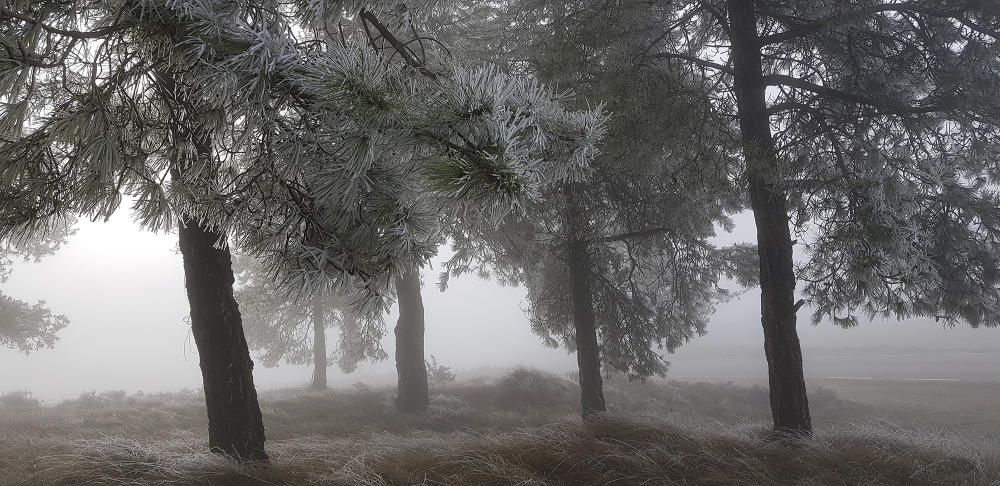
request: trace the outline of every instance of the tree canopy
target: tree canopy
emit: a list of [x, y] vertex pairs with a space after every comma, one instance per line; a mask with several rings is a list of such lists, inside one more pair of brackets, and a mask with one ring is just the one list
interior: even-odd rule
[[[210, 448], [244, 460], [266, 460], [263, 423], [252, 380], [252, 365], [232, 287], [230, 240], [241, 250], [261, 258], [285, 286], [301, 290], [363, 288], [364, 314], [382, 312], [389, 279], [422, 263], [435, 250], [443, 215], [474, 212], [492, 220], [518, 211], [547, 184], [579, 177], [597, 151], [605, 117], [599, 110], [569, 111], [559, 97], [536, 81], [469, 64], [427, 47], [416, 26], [422, 15], [388, 2], [292, 2], [212, 0], [119, 0], [95, 2], [20, 0], [0, 8], [0, 98], [10, 107], [0, 117], [0, 181], [13, 203], [0, 207], [0, 237], [35, 233], [57, 217], [73, 213], [101, 219], [115, 212], [126, 195], [134, 199], [137, 219], [146, 227], [165, 230], [176, 222], [208, 410]], [[420, 9], [440, 8], [436, 2], [425, 2]]]
[[[99, 3], [82, 7], [71, 1], [31, 2], [4, 10], [6, 59], [0, 71], [1, 91], [12, 108], [3, 113], [3, 183], [31, 195], [29, 208], [8, 207], [7, 232], [28, 228], [50, 215], [73, 212], [99, 217], [114, 212], [125, 195], [135, 197], [138, 221], [151, 228], [167, 228], [178, 213], [221, 229], [248, 252], [268, 257], [293, 285], [312, 285], [324, 273], [336, 282], [350, 277], [383, 281], [399, 259], [422, 259], [433, 250], [441, 211], [478, 211], [493, 219], [517, 208], [548, 181], [575, 177], [586, 165], [602, 132], [603, 117], [598, 111], [574, 112], [565, 109], [560, 98], [533, 80], [507, 75], [494, 68], [466, 65], [443, 54], [417, 58], [376, 15], [410, 21], [419, 17], [374, 5], [279, 4], [230, 2], [165, 2], [148, 0]], [[350, 18], [350, 26], [332, 38], [324, 28]], [[196, 146], [210, 144], [214, 154], [208, 166]], [[186, 166], [168, 180], [170, 168]]]
[[[915, 2], [756, 1], [763, 82], [767, 87], [767, 111], [780, 164], [770, 176], [788, 194], [791, 223], [807, 258], [796, 268], [816, 323], [826, 318], [841, 325], [856, 325], [858, 315], [903, 317], [921, 316], [979, 325], [998, 325], [997, 246], [996, 156], [998, 147], [997, 40], [1000, 10], [989, 1]], [[722, 2], [675, 3], [674, 17], [692, 19], [678, 24], [644, 58], [645, 62], [667, 64], [690, 77], [711, 84], [716, 108], [731, 112], [736, 105], [730, 27]]]
[[[730, 0], [671, 3], [675, 22], [643, 58], [647, 62], [665, 63], [710, 87], [714, 107], [738, 120], [743, 143], [746, 189], [757, 225], [765, 348], [769, 364], [772, 406], [776, 430], [795, 434], [811, 432], [795, 315], [806, 302], [812, 305], [814, 323], [827, 319], [844, 326], [856, 325], [858, 316], [929, 317], [974, 325], [997, 325], [996, 194], [997, 112], [997, 37], [1000, 13], [993, 2], [928, 0], [843, 2], [829, 1]], [[805, 298], [795, 302], [796, 279], [803, 280]], [[804, 249], [804, 262], [794, 266], [794, 245]]]
[[704, 86], [691, 82], [660, 66], [642, 66], [633, 62], [658, 35], [670, 11], [652, 11], [646, 2], [619, 2], [604, 15], [592, 15], [582, 5], [530, 0], [491, 3], [492, 8], [471, 15], [456, 43], [462, 48], [474, 51], [509, 71], [532, 73], [551, 85], [573, 90], [581, 100], [603, 100], [612, 115], [601, 149], [585, 179], [550, 188], [534, 208], [493, 228], [466, 222], [457, 226], [452, 244], [456, 252], [447, 269], [453, 274], [476, 270], [485, 275], [497, 275], [504, 282], [525, 285], [529, 292], [527, 309], [534, 330], [553, 346], [561, 342], [575, 350], [574, 312], [568, 264], [573, 257], [568, 248], [575, 240], [586, 245], [589, 275], [603, 361], [609, 366], [638, 379], [667, 371], [661, 351], [671, 351], [704, 332], [714, 304], [730, 294], [718, 284], [726, 276], [737, 276], [742, 283], [754, 280], [748, 270], [755, 260], [752, 246], [718, 248], [710, 242], [718, 228], [731, 228], [730, 216], [744, 207], [730, 174], [739, 161], [726, 152], [733, 139], [725, 120], [718, 117], [707, 99]]

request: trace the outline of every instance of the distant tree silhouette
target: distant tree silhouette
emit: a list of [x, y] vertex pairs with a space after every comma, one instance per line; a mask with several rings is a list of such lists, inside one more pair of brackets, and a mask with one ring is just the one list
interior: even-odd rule
[[426, 362], [426, 367], [428, 371], [429, 382], [436, 384], [441, 384], [453, 382], [455, 380], [456, 376], [450, 367], [438, 362], [435, 356], [431, 354], [430, 360]]
[[[31, 304], [0, 293], [0, 345], [15, 349], [25, 353], [44, 348], [52, 348], [57, 340], [57, 333], [65, 327], [69, 321], [65, 316], [53, 314], [42, 301]], [[6, 241], [0, 255], [0, 283], [6, 282], [11, 273], [15, 260], [36, 261], [57, 251], [73, 232], [68, 222], [63, 222], [34, 236]]]
[[327, 344], [326, 329], [339, 328], [339, 338], [332, 348], [334, 361], [347, 374], [355, 370], [359, 362], [367, 360], [378, 361], [387, 356], [380, 346], [380, 341], [386, 332], [382, 315], [359, 317], [353, 308], [353, 301], [360, 298], [322, 289], [300, 298], [289, 293], [259, 261], [248, 255], [238, 255], [233, 263], [236, 280], [235, 295], [240, 305], [249, 346], [260, 353], [259, 358], [265, 366], [276, 366], [282, 361], [293, 364], [311, 364], [313, 368], [312, 387], [319, 389], [327, 388], [327, 370], [331, 353]]

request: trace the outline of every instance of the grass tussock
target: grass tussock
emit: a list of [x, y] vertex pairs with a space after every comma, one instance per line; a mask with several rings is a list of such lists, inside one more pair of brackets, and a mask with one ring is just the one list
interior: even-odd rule
[[[951, 434], [921, 432], [871, 420], [864, 426], [827, 427], [814, 438], [790, 445], [770, 442], [762, 424], [767, 405], [766, 392], [754, 387], [659, 382], [643, 384], [611, 379], [607, 389], [612, 412], [583, 423], [577, 417], [577, 388], [571, 380], [520, 368], [502, 377], [438, 387], [426, 414], [399, 414], [393, 410], [391, 390], [363, 388], [322, 392], [292, 389], [261, 394], [272, 459], [270, 466], [244, 466], [205, 451], [203, 408], [198, 392], [159, 395], [93, 394], [48, 407], [25, 394], [0, 396], [0, 425], [0, 486], [67, 485], [119, 486], [124, 485], [462, 485], [761, 485], [776, 484], [821, 485], [1000, 484], [996, 445]], [[831, 391], [822, 406], [846, 415], [869, 410], [853, 402], [840, 403]]]
[[823, 437], [787, 447], [737, 433], [695, 431], [660, 422], [624, 420], [608, 415], [583, 423], [562, 423], [505, 432], [483, 433], [463, 432], [414, 436], [383, 434], [337, 439], [310, 437], [271, 442], [272, 466], [243, 466], [204, 451], [200, 439], [189, 435], [148, 441], [119, 437], [71, 441], [54, 445], [28, 463], [8, 469], [4, 484], [117, 486], [127, 484], [184, 485], [441, 485], [573, 485], [652, 484], [742, 485], [785, 484], [820, 485], [989, 484], [999, 478], [980, 458], [960, 449], [944, 449], [932, 444], [910, 442], [881, 432], [851, 436]]

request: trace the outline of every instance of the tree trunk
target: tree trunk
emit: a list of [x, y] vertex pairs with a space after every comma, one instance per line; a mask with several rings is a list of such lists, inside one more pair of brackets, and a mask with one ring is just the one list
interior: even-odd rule
[[252, 374], [253, 365], [245, 337], [239, 310], [233, 295], [233, 277], [230, 250], [216, 248], [214, 244], [225, 239], [223, 235], [186, 219], [179, 226], [179, 244], [183, 259], [193, 335], [198, 350], [209, 422], [209, 446], [212, 451], [229, 455], [240, 460], [263, 461], [269, 459], [264, 449], [265, 434]]
[[576, 350], [579, 372], [582, 412], [584, 418], [596, 413], [606, 411], [593, 305], [589, 277], [589, 257], [585, 242], [574, 242], [570, 244], [568, 255], [575, 330]]
[[[264, 447], [265, 437], [262, 417], [252, 376], [253, 364], [249, 351], [238, 306], [233, 294], [234, 277], [229, 247], [215, 248], [216, 243], [225, 243], [225, 235], [182, 215], [178, 227], [179, 247], [182, 255], [193, 337], [198, 350], [209, 425], [209, 446], [211, 451], [225, 454], [242, 461], [268, 461]], [[195, 121], [198, 112], [192, 108], [183, 90], [179, 90], [172, 71], [155, 70], [156, 90], [172, 114], [169, 127], [171, 142], [175, 145], [170, 156], [169, 172], [175, 183], [181, 181], [187, 162], [179, 155], [176, 145], [185, 139], [192, 142], [199, 158], [211, 160], [213, 153], [210, 131]], [[203, 177], [215, 177], [209, 170]]]
[[770, 128], [755, 11], [754, 0], [728, 0], [732, 50], [735, 72], [734, 81], [746, 163], [751, 207], [755, 217], [760, 264], [761, 312], [765, 352], [768, 363], [771, 407], [775, 431], [784, 434], [799, 435], [810, 434], [812, 430], [803, 371], [802, 353], [796, 327], [796, 307], [794, 301], [795, 279], [793, 265], [793, 245], [789, 228], [786, 195], [782, 186], [778, 158]]
[[313, 298], [311, 316], [314, 329], [314, 340], [313, 344], [314, 360], [314, 368], [313, 373], [312, 388], [319, 390], [324, 390], [328, 387], [327, 374], [327, 355], [326, 334], [322, 294], [318, 290], [316, 294]]
[[581, 395], [582, 414], [585, 419], [592, 414], [606, 411], [595, 317], [590, 281], [591, 261], [583, 231], [583, 215], [574, 187], [570, 186], [567, 190], [567, 199], [568, 211], [567, 222], [571, 235], [567, 253], [575, 332], [575, 337]]
[[396, 346], [395, 354], [398, 377], [398, 387], [396, 403], [398, 410], [406, 412], [422, 411], [427, 409], [429, 402], [428, 379], [424, 354], [424, 334], [425, 330], [424, 311], [420, 291], [419, 269], [413, 269], [396, 278], [395, 282], [399, 307], [399, 317], [395, 328]]

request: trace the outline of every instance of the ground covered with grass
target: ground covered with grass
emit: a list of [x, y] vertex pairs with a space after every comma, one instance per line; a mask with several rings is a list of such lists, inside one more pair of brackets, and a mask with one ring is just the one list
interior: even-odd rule
[[357, 386], [352, 389], [315, 392], [295, 389], [261, 393], [272, 461], [268, 466], [242, 466], [205, 451], [205, 423], [202, 398], [198, 392], [127, 395], [123, 393], [88, 394], [56, 405], [43, 405], [24, 393], [0, 396], [0, 485], [382, 485], [445, 484], [466, 485], [853, 484], [1000, 484], [1000, 464], [994, 443], [948, 430], [919, 430], [878, 419], [891, 412], [860, 401], [842, 399], [831, 389], [815, 389], [811, 397], [820, 431], [816, 437], [791, 444], [774, 443], [766, 433], [767, 391], [760, 387], [697, 383], [653, 382], [642, 384], [613, 379], [606, 386], [610, 413], [584, 423], [577, 418], [577, 386], [570, 380], [522, 368], [501, 376], [435, 387], [429, 412], [401, 415], [392, 408], [392, 390]]

